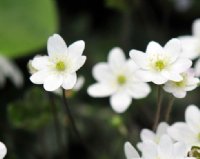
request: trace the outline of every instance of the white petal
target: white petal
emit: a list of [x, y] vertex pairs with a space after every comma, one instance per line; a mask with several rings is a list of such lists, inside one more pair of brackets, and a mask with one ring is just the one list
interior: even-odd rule
[[0, 142], [0, 159], [3, 159], [7, 153], [7, 149], [4, 143]]
[[71, 44], [68, 48], [68, 54], [70, 57], [77, 58], [81, 56], [85, 48], [85, 42], [82, 40], [78, 40], [80, 41], [77, 41]]
[[157, 150], [157, 145], [152, 141], [148, 140], [148, 141], [143, 142], [143, 146], [142, 151], [143, 157], [147, 159], [154, 159], [158, 157]]
[[140, 67], [144, 69], [147, 69], [148, 67], [147, 58], [147, 54], [137, 50], [135, 50], [134, 49], [130, 51], [129, 54], [132, 60]]
[[32, 60], [32, 64], [31, 62], [33, 68], [37, 70], [46, 69], [50, 63], [49, 58], [48, 56], [37, 56]]
[[100, 81], [105, 81], [107, 82], [113, 79], [113, 76], [112, 71], [108, 65], [107, 63], [101, 62], [97, 64], [93, 67], [92, 74], [93, 76], [96, 80], [102, 82]]
[[200, 77], [200, 59], [198, 59], [195, 64], [194, 68], [195, 72], [195, 76], [198, 77]]
[[154, 78], [154, 74], [152, 72], [148, 71], [144, 70], [146, 71], [142, 70], [139, 70], [135, 72], [136, 77], [139, 79], [144, 82], [149, 82], [153, 80]]
[[161, 45], [156, 42], [152, 41], [150, 42], [149, 43], [147, 47], [146, 52], [146, 53], [151, 54], [158, 54], [163, 53], [163, 49], [162, 46], [159, 46]]
[[192, 31], [193, 35], [199, 38], [200, 38], [200, 19], [196, 19], [193, 23], [192, 27]]
[[43, 84], [45, 79], [51, 74], [51, 72], [46, 70], [41, 70], [43, 71], [39, 71], [33, 74], [30, 78], [31, 82], [33, 82], [35, 84]]
[[77, 81], [73, 89], [73, 90], [77, 91], [81, 89], [83, 86], [85, 82], [85, 80], [84, 76], [79, 76], [77, 79]]
[[130, 70], [130, 72], [134, 73], [135, 71], [139, 69], [138, 65], [131, 59], [128, 59], [125, 65], [127, 66], [124, 66], [128, 69], [126, 70]]
[[162, 135], [167, 133], [167, 129], [169, 125], [165, 122], [163, 122], [159, 123], [159, 124], [156, 131], [156, 135], [158, 136], [162, 136]]
[[174, 145], [174, 151], [173, 155], [174, 153], [174, 158], [179, 159], [179, 158], [183, 158], [183, 156], [187, 156], [187, 151], [185, 143], [181, 142], [176, 142]]
[[45, 90], [48, 91], [55, 91], [57, 89], [62, 85], [63, 81], [63, 77], [59, 75], [53, 74], [49, 76], [44, 80], [44, 85], [43, 85]]
[[160, 85], [166, 83], [168, 79], [160, 74], [161, 73], [155, 73], [157, 72], [153, 73], [152, 77], [153, 76], [152, 82], [158, 85]]
[[177, 58], [181, 53], [181, 48], [182, 50], [181, 46], [181, 42], [177, 39], [174, 38], [174, 39], [169, 40], [164, 47], [164, 48], [166, 52], [166, 53], [172, 55], [170, 57], [174, 59], [171, 61], [175, 61]]
[[179, 75], [181, 74], [173, 70], [171, 71], [165, 70], [160, 73], [169, 80], [173, 81], [178, 82], [184, 79], [183, 78], [181, 75]]
[[155, 141], [155, 133], [151, 131], [148, 129], [142, 129], [140, 135], [141, 140], [144, 141], [149, 141], [147, 140]]
[[105, 97], [109, 96], [115, 92], [116, 90], [116, 88], [112, 87], [109, 85], [101, 83], [98, 83], [94, 84], [88, 87], [87, 91], [90, 96], [95, 97]]
[[181, 58], [179, 59], [172, 65], [170, 69], [174, 72], [179, 73], [185, 72], [186, 71], [191, 67], [192, 63], [192, 61], [188, 59], [184, 58]]
[[190, 128], [194, 131], [198, 133], [199, 133], [200, 129], [200, 112], [198, 107], [194, 105], [189, 105], [191, 106], [188, 106], [185, 112], [185, 119]]
[[199, 48], [200, 42], [199, 38], [198, 38], [191, 36], [183, 36], [179, 37], [180, 42], [181, 40], [182, 48], [182, 57], [188, 58], [190, 59], [194, 59], [198, 57], [199, 57], [200, 53], [200, 49]]
[[168, 133], [174, 140], [179, 141], [185, 142], [187, 144], [192, 144], [196, 142], [196, 134], [192, 131], [188, 125], [182, 122], [176, 122], [176, 123], [169, 127], [167, 131], [168, 131]]
[[65, 77], [64, 78], [63, 82], [62, 87], [67, 90], [70, 89], [71, 89], [75, 86], [77, 79], [76, 73], [72, 73], [74, 74], [69, 74]]
[[124, 53], [122, 49], [118, 47], [116, 47], [112, 49], [109, 53], [108, 58], [108, 62], [111, 67], [114, 71], [117, 70], [123, 66], [126, 60]]
[[70, 72], [71, 73], [73, 73], [81, 68], [84, 64], [86, 60], [86, 56], [80, 56], [80, 57], [73, 60], [72, 68], [69, 69], [71, 69]]
[[67, 49], [67, 46], [65, 42], [61, 36], [57, 34], [53, 34], [55, 35], [49, 37], [47, 44], [47, 48], [49, 56], [54, 56], [56, 54], [66, 53]]
[[127, 141], [124, 145], [124, 149], [125, 153], [127, 159], [131, 159], [140, 158], [140, 157], [136, 149], [128, 142]]
[[118, 113], [122, 113], [126, 111], [130, 105], [132, 100], [131, 97], [125, 94], [119, 93], [117, 93], [113, 95], [110, 97], [111, 108], [112, 107], [114, 111]]
[[131, 96], [132, 97], [136, 99], [144, 98], [149, 94], [151, 90], [150, 86], [146, 83], [139, 82], [137, 83], [133, 83], [133, 84], [129, 86], [128, 91], [128, 92]]
[[173, 156], [173, 143], [171, 139], [168, 135], [163, 135], [160, 140], [159, 146], [158, 149], [159, 157], [162, 158], [172, 158]]
[[178, 90], [174, 92], [172, 92], [175, 97], [178, 98], [184, 98], [186, 95], [186, 91], [182, 90], [178, 89], [180, 90]]

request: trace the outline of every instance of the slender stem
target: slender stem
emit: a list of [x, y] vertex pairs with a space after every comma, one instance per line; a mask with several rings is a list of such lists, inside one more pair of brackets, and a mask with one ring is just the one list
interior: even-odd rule
[[175, 98], [173, 97], [175, 96], [171, 96], [169, 100], [169, 104], [168, 104], [166, 112], [165, 121], [168, 122], [170, 118], [171, 110], [172, 112], [172, 107], [174, 103]]
[[154, 122], [153, 129], [155, 131], [157, 127], [160, 117], [161, 108], [162, 100], [161, 86], [158, 86], [157, 97], [157, 107], [156, 114]]
[[56, 136], [56, 140], [59, 147], [62, 148], [62, 145], [61, 132], [59, 121], [58, 114], [55, 103], [54, 98], [52, 94], [49, 94], [49, 98], [51, 102], [50, 101], [51, 105], [51, 109], [53, 116], [55, 130]]
[[82, 143], [82, 139], [76, 126], [75, 123], [74, 119], [72, 115], [68, 104], [67, 99], [65, 95], [65, 91], [66, 90], [62, 89], [63, 98], [63, 102], [66, 110], [66, 112], [68, 116], [70, 123], [75, 134]]

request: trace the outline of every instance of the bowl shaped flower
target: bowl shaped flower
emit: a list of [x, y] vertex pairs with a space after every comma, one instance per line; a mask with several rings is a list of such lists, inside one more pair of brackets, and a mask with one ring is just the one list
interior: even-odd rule
[[146, 53], [140, 52], [142, 51], [132, 50], [130, 52], [130, 56], [134, 61], [141, 69], [143, 71], [140, 71], [140, 76], [144, 81], [148, 82], [152, 82], [156, 84], [163, 84], [170, 80], [177, 82], [182, 80], [183, 78], [180, 74], [185, 71], [192, 65], [192, 61], [186, 58], [181, 57], [181, 44], [179, 40], [177, 39], [172, 39], [163, 47], [161, 47], [158, 43], [154, 42], [153, 41], [148, 44], [146, 51]]
[[165, 122], [160, 122], [158, 126], [156, 132], [154, 132], [148, 129], [142, 129], [140, 133], [140, 137], [142, 141], [143, 142], [139, 142], [137, 145], [138, 149], [141, 150], [142, 150], [142, 146], [143, 148], [142, 144], [146, 141], [151, 141], [157, 144], [159, 144], [160, 140], [160, 139], [164, 134], [168, 134], [167, 133], [168, 124]]
[[137, 76], [136, 72], [138, 68], [135, 63], [131, 60], [126, 60], [125, 56], [123, 52], [120, 48], [117, 47], [112, 49], [109, 53], [108, 58], [108, 62], [101, 62], [95, 65], [92, 72], [94, 77], [97, 81], [98, 82], [92, 85], [88, 88], [88, 94], [93, 97], [104, 97], [111, 96], [110, 99], [110, 103], [112, 107], [117, 113], [121, 113], [125, 111], [129, 106], [131, 104], [132, 98], [138, 99], [146, 97], [150, 92], [150, 88], [149, 85], [141, 81]]
[[181, 141], [186, 143], [188, 147], [195, 146], [200, 146], [200, 111], [198, 107], [194, 105], [191, 105], [187, 107], [185, 113], [185, 122], [177, 122], [173, 124], [173, 125], [168, 128], [168, 134], [176, 141]]
[[61, 87], [67, 90], [73, 88], [76, 83], [77, 78], [76, 71], [81, 67], [82, 67], [85, 62], [86, 58], [86, 56], [82, 56], [82, 55], [85, 45], [84, 41], [80, 40], [80, 41], [75, 42], [68, 47], [64, 41], [58, 34], [55, 34], [49, 38], [48, 41], [47, 46], [48, 52], [48, 56], [41, 56], [35, 57], [31, 63], [33, 68], [37, 70], [30, 78], [31, 81], [35, 84], [43, 84], [45, 90], [48, 91], [53, 91]]
[[192, 27], [192, 35], [187, 35], [178, 37], [178, 38], [181, 42], [183, 47], [183, 51], [182, 56], [192, 59], [198, 58], [200, 55], [200, 19], [197, 19], [193, 22]]
[[166, 92], [171, 93], [177, 98], [184, 98], [186, 95], [187, 91], [191, 91], [195, 89], [198, 85], [199, 83], [199, 79], [194, 77], [195, 75], [193, 70], [191, 69], [188, 70], [180, 75], [184, 78], [182, 80], [178, 82], [170, 81], [166, 82], [163, 88]]
[[158, 144], [149, 140], [144, 142], [144, 143], [142, 146], [142, 156], [140, 157], [138, 153], [132, 145], [128, 142], [126, 142], [124, 146], [125, 154], [127, 159], [141, 159], [139, 158], [146, 159], [182, 159], [187, 158], [187, 150], [185, 144], [181, 142], [178, 142], [174, 143], [170, 137], [166, 135], [163, 135], [160, 140], [160, 143]]

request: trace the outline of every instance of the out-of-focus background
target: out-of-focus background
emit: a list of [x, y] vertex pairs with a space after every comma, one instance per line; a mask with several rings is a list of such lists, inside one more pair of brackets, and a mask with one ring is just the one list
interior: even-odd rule
[[[151, 128], [153, 123], [156, 103], [156, 88], [152, 87], [153, 92], [146, 98], [141, 100], [134, 100], [130, 108], [124, 114], [116, 114], [110, 107], [108, 98], [98, 99], [91, 98], [87, 94], [86, 90], [89, 85], [95, 82], [92, 76], [91, 71], [94, 64], [101, 61], [106, 61], [108, 52], [112, 47], [119, 46], [124, 50], [128, 59], [128, 53], [130, 49], [136, 49], [145, 51], [147, 43], [153, 40], [158, 42], [163, 45], [170, 39], [178, 36], [191, 34], [191, 27], [193, 20], [200, 17], [200, 0], [82, 0], [0, 0], [0, 55], [8, 58], [14, 62], [22, 72], [24, 80], [24, 84], [20, 87], [16, 87], [9, 78], [0, 88], [0, 141], [4, 142], [8, 149], [7, 159], [60, 159], [64, 158], [73, 159], [79, 158], [86, 159], [124, 159], [123, 145], [125, 141], [130, 140], [133, 144], [139, 142], [139, 133], [142, 128]], [[76, 123], [84, 141], [82, 145], [71, 129], [69, 122], [64, 110], [62, 101], [59, 96], [45, 92], [42, 86], [32, 84], [29, 79], [29, 73], [27, 67], [27, 62], [37, 54], [47, 54], [46, 45], [47, 39], [54, 33], [59, 33], [64, 39], [68, 45], [77, 40], [84, 40], [86, 44], [86, 48], [83, 54], [87, 56], [86, 64], [78, 71], [78, 75], [85, 76], [85, 82], [83, 88], [77, 92], [69, 92], [68, 101]], [[174, 121], [183, 120], [185, 107], [189, 104], [195, 104], [200, 105], [199, 96], [199, 89], [188, 93], [186, 99], [176, 100], [173, 108], [172, 117], [170, 123]], [[56, 133], [52, 112], [52, 102], [57, 107], [53, 107], [59, 115], [59, 132], [62, 143], [57, 142]], [[1, 64], [0, 72], [8, 68]], [[163, 102], [163, 114], [166, 106]], [[165, 94], [166, 101], [169, 96]], [[86, 149], [84, 145], [88, 145]]]

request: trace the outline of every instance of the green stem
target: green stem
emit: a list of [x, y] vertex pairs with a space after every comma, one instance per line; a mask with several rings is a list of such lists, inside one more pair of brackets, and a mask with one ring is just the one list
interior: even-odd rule
[[157, 127], [160, 117], [161, 108], [162, 100], [161, 86], [158, 86], [157, 95], [157, 107], [156, 114], [154, 122], [153, 129], [155, 131]]
[[166, 112], [165, 121], [168, 122], [170, 118], [171, 110], [172, 112], [172, 107], [174, 103], [175, 98], [173, 97], [175, 96], [171, 96], [169, 100], [169, 104], [168, 104]]

